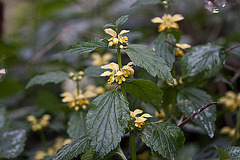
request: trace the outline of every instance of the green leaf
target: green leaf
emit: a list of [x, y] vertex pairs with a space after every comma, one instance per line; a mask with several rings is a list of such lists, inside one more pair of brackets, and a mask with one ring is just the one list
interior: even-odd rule
[[96, 153], [93, 151], [91, 147], [90, 148], [81, 158], [81, 160], [94, 160], [94, 157]]
[[115, 28], [116, 26], [110, 23], [109, 24], [105, 24], [104, 27], [105, 28]]
[[217, 150], [219, 154], [220, 158], [220, 160], [230, 159], [228, 158], [230, 158], [228, 154], [223, 150], [222, 149], [217, 147], [216, 145], [215, 147]]
[[202, 82], [214, 76], [220, 71], [223, 66], [225, 62], [226, 57], [223, 48], [220, 46], [208, 44], [204, 45], [198, 46], [192, 47], [189, 52], [188, 52], [183, 56], [181, 61], [180, 63], [182, 72], [183, 80], [184, 82], [193, 84], [197, 84]]
[[[211, 96], [206, 93], [206, 92], [196, 88], [187, 88], [185, 89], [180, 91], [178, 95], [177, 96], [177, 105], [180, 110], [184, 113], [186, 117], [188, 117], [194, 113], [200, 108], [204, 105], [205, 105], [212, 101]], [[214, 135], [215, 128], [216, 114], [216, 107], [217, 106], [213, 105], [205, 109], [192, 120], [194, 123], [204, 129], [207, 134], [212, 138]]]
[[153, 123], [150, 125], [146, 125], [142, 131], [139, 131], [142, 141], [149, 147], [150, 147], [153, 152], [162, 156], [163, 158], [174, 159], [178, 150], [183, 146], [185, 140], [184, 135], [180, 128], [173, 124], [168, 122], [162, 122], [158, 123]]
[[87, 152], [88, 149], [89, 151], [90, 145], [90, 140], [88, 136], [85, 136], [81, 137], [77, 139], [71, 143], [63, 146], [57, 153], [52, 160], [70, 160], [77, 156], [86, 152]]
[[165, 60], [169, 68], [172, 69], [173, 64], [175, 61], [175, 56], [177, 48], [173, 46], [166, 42], [166, 40], [174, 44], [176, 44], [176, 40], [173, 34], [172, 34], [167, 31], [161, 31], [159, 35], [154, 42], [154, 47], [157, 55], [161, 57], [164, 61]]
[[6, 108], [1, 105], [0, 106], [0, 130], [2, 130], [6, 129], [6, 128], [8, 124], [7, 115]]
[[156, 75], [160, 77], [163, 80], [169, 83], [174, 83], [173, 80], [173, 78], [170, 71], [171, 71], [164, 60], [160, 57], [156, 55], [154, 51], [146, 46], [142, 45], [130, 45], [126, 51], [127, 54], [135, 65], [142, 67], [148, 71], [151, 75], [155, 77]]
[[3, 132], [0, 132], [0, 157], [7, 158], [14, 158], [16, 157], [23, 151], [26, 139], [26, 131], [21, 129], [20, 130], [16, 130]]
[[0, 94], [0, 98], [6, 98], [10, 96], [14, 95], [18, 93], [24, 89], [24, 86], [20, 83], [18, 81], [6, 78], [4, 78], [3, 81], [0, 82], [0, 90], [1, 88]]
[[102, 69], [101, 66], [89, 66], [91, 67], [87, 67], [84, 71], [84, 76], [99, 77], [100, 77], [101, 74], [105, 71], [107, 70]]
[[148, 80], [138, 79], [139, 80], [135, 80], [128, 82], [124, 83], [123, 87], [127, 92], [135, 97], [137, 97], [139, 98], [146, 103], [152, 104], [155, 108], [159, 111], [163, 101], [163, 92], [157, 85], [152, 82]]
[[105, 39], [94, 38], [89, 41], [90, 42], [81, 41], [73, 45], [70, 46], [65, 50], [75, 54], [85, 54], [93, 51], [98, 48], [103, 48], [108, 46], [108, 41]]
[[117, 26], [124, 24], [128, 19], [129, 15], [123, 15], [125, 16], [121, 16], [120, 19], [119, 17], [115, 23], [115, 26], [119, 27]]
[[87, 135], [86, 118], [86, 113], [81, 111], [77, 112], [73, 112], [73, 114], [72, 114], [68, 123], [68, 127], [67, 132], [69, 136], [70, 136], [72, 140], [74, 140], [85, 135]]
[[131, 5], [131, 7], [140, 6], [146, 5], [157, 4], [161, 3], [162, 0], [137, 0], [136, 2]]
[[53, 83], [57, 84], [65, 80], [69, 77], [67, 73], [60, 71], [56, 71], [58, 72], [48, 72], [44, 74], [35, 76], [35, 77], [30, 80], [27, 85], [26, 88], [27, 89], [32, 86], [35, 85], [44, 85], [48, 83]]
[[116, 148], [121, 140], [121, 136], [123, 136], [128, 125], [128, 121], [130, 120], [130, 113], [129, 109], [128, 102], [121, 92], [117, 90], [112, 90], [114, 91], [109, 91], [99, 96], [92, 101], [92, 107], [89, 111], [87, 115], [87, 119], [88, 133], [90, 137], [91, 141], [91, 145], [94, 151], [102, 158], [106, 155], [111, 151]]
[[237, 160], [240, 159], [240, 147], [238, 146], [234, 146], [230, 147], [229, 146], [226, 150], [225, 148], [225, 152], [232, 158], [229, 159], [233, 160]]

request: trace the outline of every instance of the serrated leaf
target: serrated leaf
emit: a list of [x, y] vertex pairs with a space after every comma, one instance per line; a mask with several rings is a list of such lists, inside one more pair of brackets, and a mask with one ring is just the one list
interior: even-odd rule
[[128, 19], [129, 15], [123, 15], [125, 16], [121, 16], [120, 19], [119, 17], [115, 23], [115, 26], [119, 27], [117, 26], [124, 24]]
[[134, 64], [135, 65], [142, 67], [148, 71], [151, 75], [155, 77], [156, 75], [162, 79], [163, 80], [169, 83], [174, 83], [173, 80], [173, 78], [170, 71], [171, 71], [169, 67], [168, 67], [166, 63], [161, 57], [157, 56], [155, 52], [151, 49], [146, 46], [142, 45], [129, 45], [126, 51], [127, 54]]
[[163, 0], [137, 0], [136, 2], [131, 5], [131, 7], [138, 6], [149, 5], [153, 4], [151, 5], [156, 4], [162, 3], [160, 2]]
[[227, 147], [229, 148], [225, 149], [225, 152], [231, 157], [230, 160], [239, 160], [240, 158], [240, 147], [238, 146], [233, 146], [231, 147]]
[[223, 66], [225, 62], [225, 58], [226, 58], [223, 48], [220, 46], [208, 44], [207, 44], [205, 45], [204, 45], [193, 47], [182, 57], [180, 64], [181, 64], [181, 68], [183, 79], [184, 82], [193, 84], [197, 84], [202, 82], [214, 76], [220, 71]]
[[48, 72], [44, 74], [35, 76], [35, 77], [30, 80], [27, 85], [26, 88], [27, 89], [32, 86], [35, 85], [44, 85], [48, 83], [53, 83], [57, 84], [65, 80], [69, 77], [67, 73], [60, 71], [56, 71], [58, 72]]
[[90, 140], [88, 136], [85, 136], [81, 137], [77, 139], [71, 143], [63, 146], [57, 153], [52, 160], [70, 160], [77, 156], [86, 152], [87, 152], [88, 149], [89, 151], [90, 145]]
[[130, 120], [130, 113], [127, 100], [122, 94], [122, 93], [117, 90], [112, 90], [114, 91], [109, 91], [99, 96], [92, 101], [92, 107], [89, 111], [87, 115], [87, 119], [88, 133], [90, 137], [91, 141], [91, 145], [94, 151], [102, 158], [118, 146], [118, 144], [121, 140], [121, 136], [123, 136], [128, 125], [128, 121]]
[[105, 71], [107, 70], [102, 69], [101, 66], [89, 66], [91, 67], [87, 67], [84, 71], [84, 76], [99, 77], [100, 77], [101, 74]]
[[[191, 115], [204, 105], [205, 105], [212, 101], [211, 96], [206, 93], [206, 92], [196, 88], [187, 88], [185, 89], [180, 91], [178, 95], [177, 96], [177, 105], [180, 110], [184, 113], [186, 117], [189, 117]], [[207, 134], [212, 138], [214, 135], [215, 128], [216, 114], [216, 106], [214, 105], [211, 106], [205, 109], [192, 120], [194, 123], [204, 129]]]
[[86, 113], [81, 111], [79, 112], [73, 112], [73, 114], [72, 114], [68, 123], [68, 127], [67, 132], [71, 139], [74, 140], [80, 137], [87, 135], [86, 117]]
[[157, 154], [161, 155], [163, 158], [174, 159], [176, 155], [178, 150], [183, 146], [185, 140], [184, 135], [180, 128], [173, 124], [168, 122], [162, 122], [158, 123], [153, 123], [150, 125], [146, 125], [142, 131], [139, 131], [142, 140], [147, 146], [151, 148], [151, 150]]
[[1, 105], [0, 106], [0, 130], [2, 130], [6, 129], [8, 121], [7, 118], [6, 108]]
[[108, 46], [108, 41], [105, 39], [94, 38], [87, 42], [83, 41], [81, 41], [79, 42], [70, 46], [65, 50], [75, 54], [85, 54], [93, 51], [98, 48], [103, 48]]
[[159, 35], [154, 42], [154, 47], [157, 55], [161, 57], [164, 61], [165, 60], [169, 68], [172, 69], [173, 64], [175, 61], [176, 47], [173, 46], [166, 42], [166, 40], [174, 44], [177, 42], [174, 36], [175, 35], [173, 35], [167, 31], [161, 31]]
[[0, 157], [7, 158], [14, 158], [16, 157], [23, 151], [26, 139], [26, 131], [21, 129], [20, 130], [16, 130], [3, 132], [0, 132]]
[[230, 159], [228, 158], [230, 158], [228, 154], [223, 150], [222, 149], [217, 147], [216, 145], [215, 147], [217, 150], [219, 154], [220, 158], [220, 160]]
[[135, 97], [137, 97], [139, 98], [146, 103], [152, 104], [155, 108], [159, 111], [163, 101], [163, 92], [157, 85], [152, 82], [148, 80], [138, 79], [139, 80], [135, 80], [128, 82], [124, 83], [123, 87], [127, 92]]

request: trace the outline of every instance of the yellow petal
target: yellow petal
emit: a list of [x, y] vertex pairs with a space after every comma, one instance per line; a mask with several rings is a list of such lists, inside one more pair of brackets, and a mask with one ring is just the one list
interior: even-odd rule
[[152, 19], [151, 18], [152, 23], [163, 23], [163, 21], [160, 17], [156, 17]]
[[97, 94], [90, 90], [87, 90], [83, 95], [85, 96], [83, 97], [90, 98], [97, 96]]
[[141, 114], [143, 111], [139, 109], [137, 109], [133, 112], [132, 117], [136, 117], [136, 115]]
[[122, 30], [119, 34], [118, 36], [122, 36], [125, 32], [126, 33], [130, 32], [130, 30]]
[[184, 49], [190, 48], [191, 46], [185, 43], [183, 44], [176, 43], [176, 46], [181, 48]]
[[176, 14], [172, 16], [172, 20], [176, 22], [177, 21], [183, 20], [185, 18], [180, 14]]
[[153, 117], [149, 114], [145, 113], [146, 114], [141, 115], [141, 117], [147, 117], [145, 118], [151, 117]]
[[74, 98], [72, 94], [68, 92], [65, 92], [61, 94], [61, 97], [63, 97], [62, 102], [67, 102], [74, 101]]
[[114, 71], [118, 70], [119, 66], [119, 65], [113, 62], [111, 63], [100, 67], [103, 69], [112, 69]]
[[104, 30], [105, 32], [106, 33], [112, 36], [112, 37], [116, 37], [117, 35], [117, 34], [113, 29], [109, 28], [108, 28]]
[[133, 122], [138, 123], [143, 122], [147, 120], [146, 118], [142, 117], [135, 117], [136, 120]]
[[120, 76], [124, 74], [122, 71], [119, 71], [114, 75], [119, 76]]
[[108, 71], [106, 71], [99, 76], [108, 76], [112, 75], [112, 72]]

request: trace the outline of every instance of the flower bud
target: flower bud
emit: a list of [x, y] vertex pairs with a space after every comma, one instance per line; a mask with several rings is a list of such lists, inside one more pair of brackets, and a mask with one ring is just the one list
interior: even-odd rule
[[109, 44], [109, 47], [112, 47], [113, 43], [114, 42], [109, 42], [108, 46]]
[[118, 44], [118, 38], [114, 38], [113, 40], [113, 44], [116, 45]]

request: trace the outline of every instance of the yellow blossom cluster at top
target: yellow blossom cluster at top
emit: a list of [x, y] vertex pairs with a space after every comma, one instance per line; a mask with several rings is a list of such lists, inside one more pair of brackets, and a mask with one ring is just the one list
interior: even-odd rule
[[83, 108], [81, 109], [86, 109], [88, 104], [89, 106], [90, 104], [90, 100], [87, 98], [92, 98], [97, 96], [98, 94], [95, 92], [94, 91], [93, 86], [90, 86], [90, 88], [86, 87], [86, 90], [83, 94], [83, 92], [80, 88], [79, 90], [75, 89], [73, 93], [67, 92], [62, 93], [61, 96], [62, 98], [63, 96], [62, 102], [67, 103], [68, 103], [69, 108], [74, 108], [76, 111], [80, 109], [79, 107]]
[[[235, 134], [236, 129], [235, 128], [231, 128], [228, 126], [224, 126], [224, 127], [220, 129], [220, 133], [222, 134], [226, 134], [231, 138], [233, 138]], [[236, 138], [239, 139], [240, 139], [240, 133], [238, 133]]]
[[[177, 50], [175, 56], [183, 56], [184, 55], [184, 52], [181, 49], [187, 49], [190, 48], [191, 46], [185, 43], [183, 44], [176, 43], [176, 45], [177, 47], [180, 47], [180, 48], [177, 48]], [[180, 48], [182, 48], [180, 49]]]
[[105, 32], [106, 33], [112, 36], [109, 40], [108, 38], [109, 44], [108, 43], [109, 47], [114, 47], [118, 48], [118, 47], [122, 49], [123, 47], [128, 45], [128, 37], [122, 35], [129, 32], [129, 30], [122, 30], [117, 36], [117, 32], [110, 28], [108, 28], [104, 30]]
[[31, 115], [27, 116], [27, 121], [31, 122], [31, 129], [34, 131], [38, 131], [43, 129], [43, 128], [48, 126], [49, 125], [49, 121], [51, 118], [51, 116], [47, 114], [45, 114], [39, 119], [38, 120], [35, 116]]
[[97, 53], [93, 53], [91, 56], [92, 60], [93, 58], [92, 64], [95, 66], [99, 66], [102, 65], [110, 63], [109, 62], [113, 57], [111, 53], [105, 53], [102, 57], [101, 55]]
[[230, 111], [234, 111], [235, 110], [239, 107], [240, 107], [240, 93], [237, 94], [232, 91], [227, 91], [229, 92], [226, 92], [225, 96], [224, 96], [221, 98], [219, 100], [220, 103], [225, 104], [228, 109], [230, 109]]
[[75, 74], [76, 73], [71, 72], [70, 71], [69, 76], [72, 80], [76, 81], [78, 81], [82, 80], [84, 73], [83, 71], [79, 71], [79, 72]]
[[46, 156], [48, 156], [56, 154], [59, 149], [63, 147], [62, 146], [66, 145], [67, 144], [71, 143], [71, 139], [65, 139], [61, 137], [57, 137], [55, 140], [55, 144], [51, 147], [49, 147], [47, 152], [41, 151], [37, 151], [35, 156], [34, 159], [35, 160], [41, 160]]
[[119, 70], [119, 65], [113, 62], [111, 63], [103, 66], [100, 68], [106, 69], [110, 69], [113, 71], [106, 71], [99, 76], [109, 76], [110, 78], [108, 79], [108, 83], [111, 83], [115, 81], [119, 83], [117, 84], [120, 84], [127, 79], [124, 78], [129, 77], [129, 76], [134, 74], [134, 71], [132, 67], [130, 66], [134, 64], [132, 62], [130, 62], [126, 65], [124, 66], [120, 69]]
[[169, 28], [174, 28], [179, 29], [179, 27], [177, 23], [176, 22], [184, 19], [184, 17], [182, 15], [178, 14], [173, 15], [173, 16], [169, 14], [164, 14], [162, 18], [158, 17], [156, 17], [151, 20], [154, 23], [160, 23], [159, 28], [158, 26], [158, 31], [160, 32], [166, 29], [166, 28], [171, 29]]
[[182, 79], [181, 75], [178, 81], [176, 78], [173, 78], [174, 84], [168, 83], [168, 85], [172, 87], [176, 86], [180, 84], [181, 85], [185, 83], [182, 81]]
[[141, 114], [143, 111], [139, 109], [136, 109], [134, 112], [130, 111], [130, 114], [131, 120], [134, 120], [135, 127], [142, 128], [142, 126], [146, 124], [145, 122], [147, 119], [148, 118], [152, 117], [151, 115], [146, 113], [141, 115], [140, 117], [136, 115], [138, 115]]

